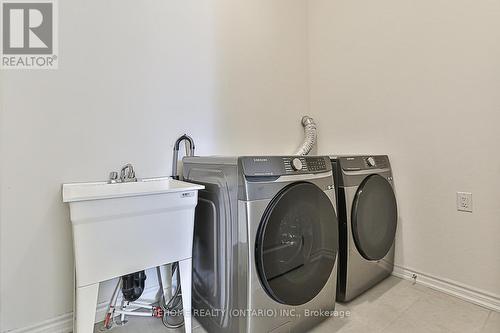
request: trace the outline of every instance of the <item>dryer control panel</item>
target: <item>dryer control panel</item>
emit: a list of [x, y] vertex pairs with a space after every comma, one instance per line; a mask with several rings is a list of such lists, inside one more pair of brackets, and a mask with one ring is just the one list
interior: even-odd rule
[[385, 169], [390, 168], [388, 157], [385, 155], [368, 155], [366, 156], [354, 156], [338, 157], [337, 160], [339, 160], [342, 168], [345, 171], [358, 171], [376, 169]]
[[245, 176], [279, 176], [286, 175], [307, 174], [324, 173], [332, 170], [332, 169], [329, 157], [325, 156], [261, 156], [257, 157], [240, 157], [240, 162]]

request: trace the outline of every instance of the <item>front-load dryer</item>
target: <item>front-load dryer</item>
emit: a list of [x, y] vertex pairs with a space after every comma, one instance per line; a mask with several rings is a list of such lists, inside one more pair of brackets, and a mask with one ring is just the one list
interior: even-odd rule
[[378, 283], [391, 274], [393, 270], [394, 260], [394, 245], [398, 216], [396, 199], [393, 188], [393, 177], [388, 156], [349, 156], [331, 157], [336, 189], [339, 224], [339, 270], [337, 294], [337, 301], [349, 301]]
[[334, 313], [337, 271], [338, 231], [331, 163], [328, 157], [261, 156], [257, 157], [184, 157], [184, 176], [186, 180], [205, 185], [205, 190], [200, 191], [195, 220], [193, 259], [193, 313], [202, 326], [209, 332], [303, 332]]

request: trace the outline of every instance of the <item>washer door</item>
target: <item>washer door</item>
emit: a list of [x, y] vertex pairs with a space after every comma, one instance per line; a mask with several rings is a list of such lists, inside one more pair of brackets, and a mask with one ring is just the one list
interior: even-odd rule
[[310, 183], [301, 182], [292, 184], [285, 188], [273, 199], [264, 212], [256, 237], [255, 254], [257, 269], [261, 282], [268, 295], [280, 303], [290, 305], [301, 305], [313, 299], [322, 289], [327, 282], [330, 276], [335, 263], [338, 247], [338, 228], [336, 214], [330, 199], [319, 187]]
[[391, 185], [385, 178], [379, 175], [370, 175], [362, 182], [357, 191], [353, 202], [351, 218], [352, 222], [352, 231], [355, 244], [360, 254], [367, 260], [379, 260], [386, 256], [394, 242], [397, 225], [397, 208], [396, 199]]

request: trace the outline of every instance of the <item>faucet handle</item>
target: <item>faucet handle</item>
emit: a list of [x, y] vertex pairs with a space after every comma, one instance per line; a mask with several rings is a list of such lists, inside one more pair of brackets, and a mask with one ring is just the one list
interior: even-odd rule
[[116, 183], [117, 183], [118, 179], [118, 172], [114, 171], [112, 171], [111, 173], [110, 171], [109, 178], [109, 183], [113, 184]]
[[135, 176], [135, 172], [133, 167], [132, 164], [129, 163], [127, 164], [121, 168], [120, 175], [120, 181], [123, 182], [136, 182], [137, 180]]

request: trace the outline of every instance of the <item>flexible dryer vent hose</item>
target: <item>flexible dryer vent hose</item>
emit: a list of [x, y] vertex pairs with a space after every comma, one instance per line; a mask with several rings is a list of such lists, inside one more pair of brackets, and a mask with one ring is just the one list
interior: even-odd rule
[[299, 147], [295, 154], [296, 155], [307, 155], [315, 145], [317, 137], [317, 132], [316, 125], [312, 117], [306, 116], [305, 115], [302, 119], [302, 124], [304, 127], [304, 134], [305, 136], [303, 144]]

